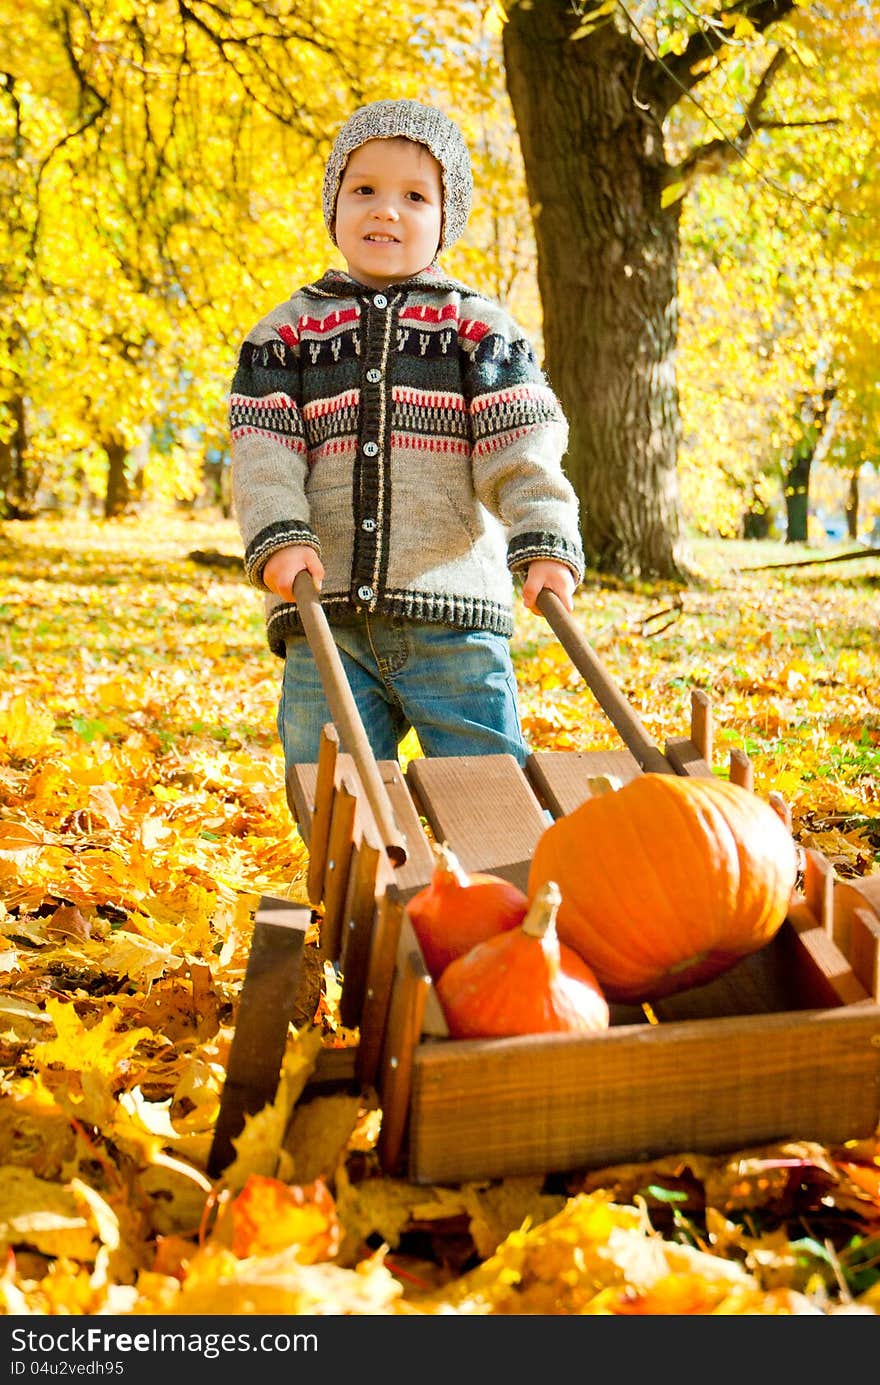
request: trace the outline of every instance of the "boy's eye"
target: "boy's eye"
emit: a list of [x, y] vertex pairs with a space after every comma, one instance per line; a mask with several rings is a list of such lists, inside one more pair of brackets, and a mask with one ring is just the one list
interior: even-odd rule
[[367, 195], [372, 193], [374, 189], [369, 185], [364, 184], [356, 186], [353, 190], [355, 193]]
[[406, 195], [412, 200], [417, 202], [421, 202], [425, 200], [423, 196], [419, 192], [413, 191]]

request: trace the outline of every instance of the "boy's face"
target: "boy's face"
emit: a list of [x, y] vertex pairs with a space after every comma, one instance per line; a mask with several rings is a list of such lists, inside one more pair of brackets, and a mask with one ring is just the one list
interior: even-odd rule
[[443, 206], [442, 167], [426, 147], [404, 138], [377, 138], [369, 141], [352, 152], [343, 173], [336, 207], [335, 236], [351, 276], [369, 287], [383, 288], [417, 273], [432, 263], [441, 238]]

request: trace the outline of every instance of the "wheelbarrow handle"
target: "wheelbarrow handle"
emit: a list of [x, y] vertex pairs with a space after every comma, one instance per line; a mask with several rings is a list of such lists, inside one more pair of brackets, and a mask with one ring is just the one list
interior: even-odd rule
[[538, 595], [536, 605], [551, 627], [565, 650], [643, 771], [674, 774], [674, 768], [650, 738], [635, 711], [620, 691], [583, 634], [556, 594], [545, 587]]
[[294, 580], [293, 593], [309, 646], [319, 672], [326, 699], [344, 751], [351, 755], [387, 854], [395, 866], [403, 865], [407, 859], [405, 839], [397, 825], [389, 796], [367, 736], [337, 648], [310, 573], [303, 569]]

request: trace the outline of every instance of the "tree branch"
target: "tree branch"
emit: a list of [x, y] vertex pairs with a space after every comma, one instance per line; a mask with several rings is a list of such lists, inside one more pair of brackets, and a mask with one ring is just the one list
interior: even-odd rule
[[719, 137], [694, 148], [676, 167], [669, 170], [667, 181], [671, 183], [688, 182], [700, 173], [716, 173], [741, 157], [759, 129], [765, 127], [760, 114], [778, 72], [787, 60], [787, 53], [780, 48], [773, 56], [760, 79], [746, 111], [739, 131], [732, 137]]
[[724, 20], [706, 24], [692, 34], [682, 52], [662, 59], [655, 59], [656, 69], [653, 82], [653, 96], [661, 111], [666, 113], [685, 95], [706, 78], [710, 69], [699, 66], [706, 58], [714, 56], [733, 41], [736, 18], [741, 16], [748, 19], [758, 33], [762, 33], [773, 24], [779, 22], [796, 7], [796, 0], [742, 0], [724, 9]]

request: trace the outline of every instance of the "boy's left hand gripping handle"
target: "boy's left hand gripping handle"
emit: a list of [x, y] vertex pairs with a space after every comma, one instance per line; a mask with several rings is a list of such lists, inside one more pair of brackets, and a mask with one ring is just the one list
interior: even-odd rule
[[408, 860], [405, 840], [396, 823], [390, 799], [371, 747], [311, 575], [308, 571], [302, 569], [293, 582], [293, 595], [300, 614], [305, 634], [318, 670], [327, 702], [344, 750], [351, 754], [387, 854], [395, 866], [403, 865]]

